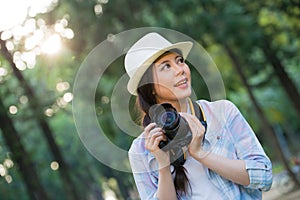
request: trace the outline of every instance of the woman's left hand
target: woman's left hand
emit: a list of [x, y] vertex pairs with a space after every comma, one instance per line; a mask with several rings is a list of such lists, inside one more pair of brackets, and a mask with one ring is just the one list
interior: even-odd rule
[[199, 156], [202, 152], [202, 142], [205, 132], [205, 127], [204, 127], [196, 116], [186, 113], [180, 113], [180, 114], [188, 123], [193, 136], [192, 139], [192, 140], [188, 148], [188, 150], [191, 156], [195, 158]]

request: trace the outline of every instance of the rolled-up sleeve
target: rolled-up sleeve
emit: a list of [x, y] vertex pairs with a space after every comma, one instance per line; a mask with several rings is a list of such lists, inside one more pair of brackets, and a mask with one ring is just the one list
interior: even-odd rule
[[272, 172], [271, 163], [265, 162], [267, 163], [258, 162], [260, 161], [250, 160], [245, 160], [246, 166], [250, 179], [250, 183], [247, 187], [247, 188], [251, 188], [260, 189], [263, 191], [267, 191], [271, 188], [272, 182]]
[[255, 189], [259, 189], [263, 191], [267, 191], [271, 188], [272, 182], [272, 165], [270, 160], [264, 151], [261, 145], [252, 129], [248, 123], [234, 104], [228, 101], [227, 106], [228, 112], [227, 120], [232, 137], [234, 141], [234, 145], [238, 159], [244, 160], [245, 164], [250, 180], [250, 184], [245, 188]]

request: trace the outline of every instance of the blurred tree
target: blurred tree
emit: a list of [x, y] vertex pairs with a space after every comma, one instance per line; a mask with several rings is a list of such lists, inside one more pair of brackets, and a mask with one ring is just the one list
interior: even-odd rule
[[71, 180], [69, 168], [66, 163], [58, 146], [57, 145], [53, 136], [53, 132], [48, 123], [45, 119], [43, 112], [40, 105], [39, 99], [35, 95], [34, 91], [25, 79], [22, 74], [16, 66], [16, 64], [14, 63], [12, 54], [8, 50], [5, 41], [0, 39], [1, 52], [8, 62], [20, 84], [20, 86], [24, 88], [25, 94], [29, 97], [30, 101], [29, 102], [31, 109], [34, 113], [34, 117], [35, 117], [44, 135], [55, 160], [61, 165], [61, 177], [64, 183], [63, 186], [65, 187], [66, 193], [68, 199], [79, 199], [76, 188]]
[[[285, 56], [291, 60], [296, 58], [297, 52], [299, 52], [300, 46], [292, 43], [299, 43], [299, 39], [297, 37], [297, 30], [294, 23], [296, 21], [293, 17], [293, 13], [296, 14], [297, 6], [291, 9], [291, 5], [296, 3], [291, 1], [288, 5], [283, 1], [271, 2], [267, 1], [263, 3], [244, 1], [243, 6], [245, 12], [250, 13], [254, 20], [254, 25], [256, 30], [260, 31], [260, 35], [259, 42], [255, 42], [255, 46], [259, 46], [264, 54], [266, 59], [271, 67], [273, 68], [274, 74], [279, 80], [287, 95], [291, 101], [300, 118], [300, 103], [298, 100], [300, 97], [297, 86], [287, 72], [288, 67], [283, 64], [286, 60]], [[290, 14], [286, 16], [285, 11]], [[300, 9], [298, 4], [298, 6], [298, 12]]]
[[2, 130], [2, 134], [8, 146], [12, 153], [13, 160], [17, 163], [20, 168], [21, 173], [27, 188], [27, 192], [31, 199], [39, 200], [42, 199], [48, 200], [49, 198], [43, 187], [39, 178], [36, 172], [34, 164], [29, 153], [25, 149], [22, 143], [19, 135], [13, 124], [12, 119], [8, 116], [7, 111], [8, 110], [4, 105], [0, 98], [0, 120], [1, 118], [0, 129]]

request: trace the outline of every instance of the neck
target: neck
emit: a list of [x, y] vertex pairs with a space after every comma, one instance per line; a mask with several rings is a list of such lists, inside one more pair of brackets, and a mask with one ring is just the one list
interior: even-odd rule
[[171, 104], [176, 108], [177, 112], [187, 112], [187, 107], [188, 101], [189, 100], [185, 99], [181, 101], [177, 101], [175, 104]]

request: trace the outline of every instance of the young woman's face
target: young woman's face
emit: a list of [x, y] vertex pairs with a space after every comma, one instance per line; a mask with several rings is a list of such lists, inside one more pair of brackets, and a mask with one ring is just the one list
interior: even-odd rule
[[180, 54], [174, 52], [170, 52], [170, 53], [163, 56], [156, 61], [153, 67], [153, 75], [154, 87], [157, 103], [161, 103], [165, 102], [183, 100], [191, 95], [191, 79], [190, 70], [188, 66], [185, 62], [183, 58]]

